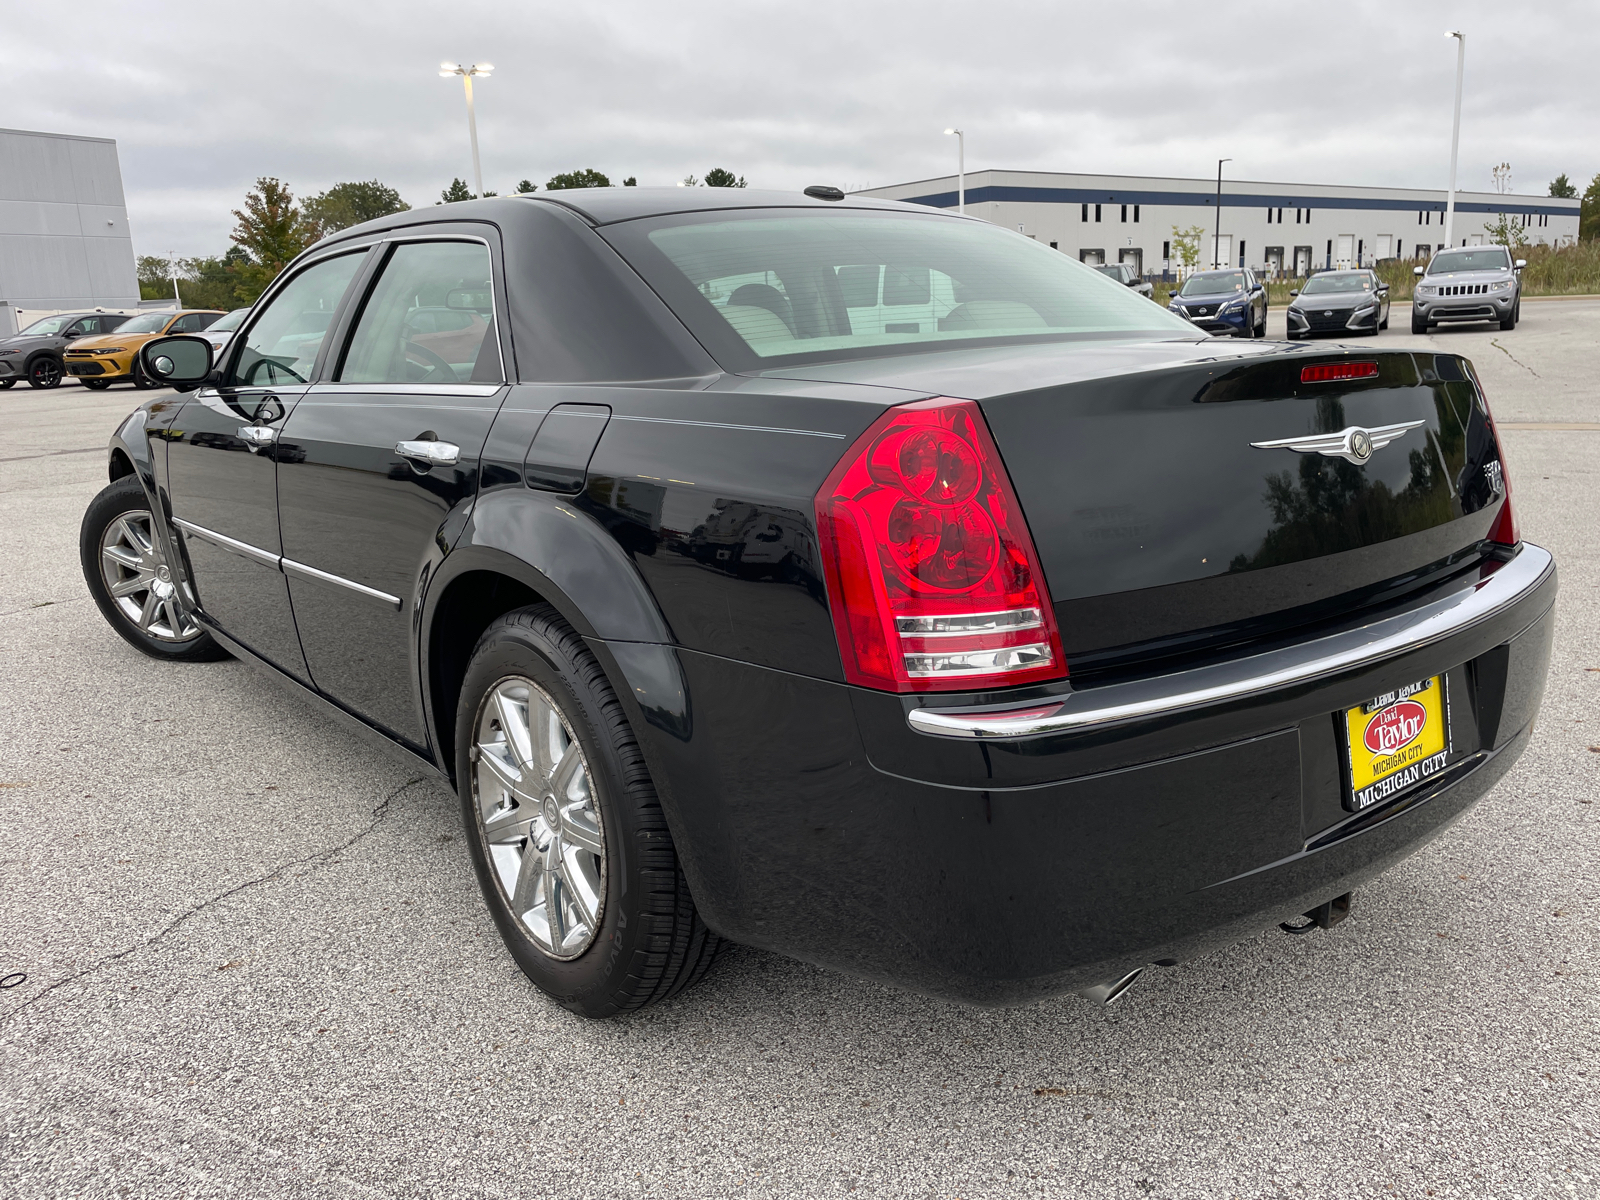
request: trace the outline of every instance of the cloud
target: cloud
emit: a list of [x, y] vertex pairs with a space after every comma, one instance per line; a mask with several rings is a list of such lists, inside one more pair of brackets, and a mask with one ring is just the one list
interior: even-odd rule
[[1469, 31], [1460, 175], [1463, 187], [1487, 189], [1491, 164], [1510, 160], [1518, 192], [1539, 192], [1558, 171], [1584, 181], [1600, 169], [1600, 99], [1587, 81], [1600, 41], [1591, 3], [1558, 0], [1517, 9], [1476, 0], [1305, 6], [1267, 0], [1069, 4], [1023, 1], [972, 3], [621, 2], [577, 8], [557, 3], [280, 3], [210, 7], [149, 0], [136, 9], [88, 2], [73, 11], [74, 32], [115, 25], [116, 37], [67, 37], [48, 4], [13, 10], [0, 56], [0, 93], [13, 126], [117, 138], [138, 252], [220, 253], [236, 206], [257, 175], [276, 175], [302, 195], [347, 179], [381, 178], [419, 206], [471, 169], [460, 81], [437, 77], [440, 60], [493, 61], [497, 71], [476, 88], [485, 184], [499, 191], [581, 166], [664, 185], [720, 164], [766, 187], [879, 185], [949, 172], [955, 156], [946, 125], [966, 128], [969, 167], [1208, 176], [1223, 155], [1236, 179], [1426, 186], [1445, 185], [1455, 55], [1444, 29]]

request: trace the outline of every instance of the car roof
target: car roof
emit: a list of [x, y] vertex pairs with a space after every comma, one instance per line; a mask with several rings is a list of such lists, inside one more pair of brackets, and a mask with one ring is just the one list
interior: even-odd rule
[[[388, 229], [447, 220], [479, 220], [493, 223], [511, 217], [535, 204], [561, 207], [595, 226], [642, 218], [692, 212], [770, 208], [876, 210], [938, 215], [942, 210], [920, 205], [854, 195], [835, 202], [807, 196], [800, 190], [658, 187], [608, 187], [499, 197], [418, 208], [370, 221], [332, 235], [329, 243]], [[976, 220], [943, 213], [954, 219]]]

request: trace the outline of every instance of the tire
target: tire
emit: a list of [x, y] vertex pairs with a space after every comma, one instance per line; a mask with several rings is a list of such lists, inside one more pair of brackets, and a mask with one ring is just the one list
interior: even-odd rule
[[0, 381], [0, 390], [9, 389], [15, 385], [16, 379], [14, 378], [7, 378]]
[[1507, 331], [1514, 330], [1517, 324], [1520, 314], [1520, 300], [1514, 303], [1513, 308], [1509, 316], [1499, 322], [1499, 326], [1502, 331]]
[[136, 352], [133, 360], [130, 377], [135, 389], [146, 390], [154, 389], [163, 386], [160, 382], [150, 379], [145, 373]]
[[30, 386], [40, 389], [53, 389], [60, 385], [64, 374], [62, 362], [48, 355], [42, 355], [28, 364], [27, 376]]
[[[456, 727], [457, 788], [470, 851], [482, 892], [504, 943], [523, 972], [558, 1004], [587, 1018], [607, 1018], [657, 1003], [698, 982], [709, 968], [722, 943], [699, 919], [646, 765], [620, 703], [591, 651], [549, 604], [539, 604], [504, 615], [489, 626], [477, 644], [463, 682]], [[533, 752], [532, 725], [549, 729], [542, 753]], [[548, 920], [552, 893], [558, 920]]]
[[79, 377], [79, 381], [81, 385], [92, 390], [107, 390], [110, 386], [110, 380]]
[[[150, 527], [152, 519], [149, 502], [136, 476], [128, 475], [105, 487], [88, 505], [80, 530], [80, 559], [87, 587], [108, 623], [133, 646], [156, 660], [190, 662], [219, 660], [229, 656], [193, 618], [181, 582], [175, 582]], [[113, 588], [127, 587], [114, 596]]]
[[1414, 313], [1411, 319], [1411, 330], [1414, 335], [1420, 335], [1429, 333], [1429, 323], [1425, 320], [1420, 320]]

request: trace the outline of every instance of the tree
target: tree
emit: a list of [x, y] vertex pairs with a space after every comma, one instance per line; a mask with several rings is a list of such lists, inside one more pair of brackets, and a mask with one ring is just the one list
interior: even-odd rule
[[717, 167], [710, 170], [704, 178], [704, 186], [715, 187], [743, 188], [747, 186], [746, 180], [742, 177], [736, 177], [733, 173], [722, 168]]
[[1580, 240], [1591, 240], [1600, 239], [1600, 174], [1597, 174], [1583, 193], [1580, 206]]
[[160, 256], [141, 255], [136, 258], [136, 271], [141, 300], [167, 299], [173, 297], [172, 268], [171, 260]]
[[1520, 219], [1502, 212], [1497, 215], [1497, 219], [1484, 225], [1485, 233], [1491, 245], [1502, 245], [1514, 250], [1526, 247], [1529, 240]]
[[1549, 185], [1549, 196], [1557, 198], [1576, 198], [1578, 193], [1574, 184], [1570, 182], [1566, 174], [1562, 172]]
[[624, 180], [622, 186], [629, 187], [637, 186], [637, 180], [635, 176], [630, 176]]
[[700, 181], [695, 175], [690, 174], [682, 181], [681, 186], [688, 187], [695, 187], [699, 185]]
[[458, 178], [454, 178], [449, 186], [441, 192], [441, 202], [446, 204], [470, 200], [474, 198], [472, 194], [464, 181]]
[[306, 199], [302, 205], [304, 217], [318, 239], [358, 224], [384, 216], [409, 210], [410, 206], [403, 201], [396, 190], [376, 180], [340, 183], [317, 195]]
[[588, 188], [610, 187], [612, 184], [606, 175], [591, 167], [584, 169], [558, 174], [549, 180], [546, 186], [548, 191]]
[[1186, 230], [1172, 226], [1172, 255], [1184, 268], [1193, 269], [1199, 262], [1201, 241], [1206, 232], [1202, 226], [1193, 226]]
[[531, 194], [537, 191], [537, 185], [528, 179], [524, 179], [517, 184], [515, 191], [516, 194]]
[[243, 210], [232, 211], [237, 223], [230, 239], [248, 254], [251, 265], [266, 273], [268, 282], [315, 239], [288, 188], [276, 178], [262, 177], [256, 181], [256, 189], [246, 194]]

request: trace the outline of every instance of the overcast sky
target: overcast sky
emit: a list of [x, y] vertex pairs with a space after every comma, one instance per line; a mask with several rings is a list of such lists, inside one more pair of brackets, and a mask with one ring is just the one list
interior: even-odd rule
[[0, 126], [116, 138], [137, 253], [221, 254], [242, 196], [258, 175], [276, 175], [302, 196], [343, 180], [380, 178], [415, 206], [433, 203], [454, 175], [471, 180], [462, 84], [437, 77], [441, 60], [492, 62], [495, 75], [476, 86], [485, 187], [503, 192], [578, 166], [661, 185], [723, 165], [762, 187], [797, 188], [820, 181], [854, 189], [952, 172], [956, 150], [944, 127], [966, 128], [968, 166], [1208, 177], [1224, 155], [1235, 179], [1440, 187], [1446, 185], [1455, 51], [1444, 30], [1468, 31], [1460, 187], [1489, 191], [1493, 164], [1510, 161], [1515, 192], [1542, 194], [1559, 171], [1583, 185], [1600, 170], [1600, 12], [1596, 0], [1543, 0], [1534, 6], [1474, 0], [1208, 0], [1204, 3], [810, 0], [648, 3], [455, 0], [367, 2], [54, 4], [11, 0], [0, 45]]

